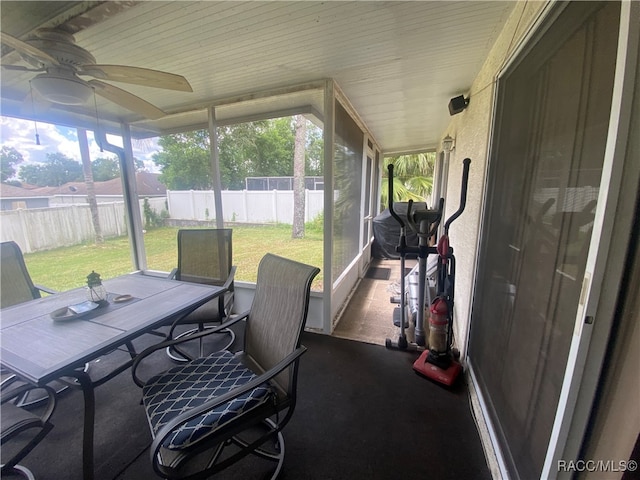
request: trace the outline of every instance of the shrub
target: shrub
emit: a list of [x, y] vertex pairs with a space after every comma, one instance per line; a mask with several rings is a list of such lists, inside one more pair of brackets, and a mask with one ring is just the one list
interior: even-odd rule
[[169, 217], [168, 212], [164, 211], [159, 214], [153, 209], [152, 209], [150, 204], [148, 198], [145, 198], [143, 204], [143, 210], [144, 214], [145, 226], [147, 229], [160, 227], [164, 225], [164, 219]]

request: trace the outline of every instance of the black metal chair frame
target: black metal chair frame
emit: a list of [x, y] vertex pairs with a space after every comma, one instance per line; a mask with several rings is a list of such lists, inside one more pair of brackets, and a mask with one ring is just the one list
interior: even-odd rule
[[[49, 420], [55, 409], [56, 403], [56, 391], [49, 386], [37, 387], [27, 384], [20, 385], [9, 390], [11, 384], [4, 383], [1, 388], [2, 396], [1, 402], [2, 406], [2, 430], [0, 434], [2, 445], [33, 429], [40, 429], [37, 433], [18, 450], [0, 469], [1, 474], [17, 473], [28, 479], [34, 479], [33, 475], [26, 467], [18, 465], [49, 432], [53, 427]], [[45, 398], [48, 402], [42, 414], [38, 416], [17, 405], [17, 401], [24, 397], [26, 393], [33, 390], [44, 390], [46, 394]], [[24, 442], [27, 439], [20, 439]]]

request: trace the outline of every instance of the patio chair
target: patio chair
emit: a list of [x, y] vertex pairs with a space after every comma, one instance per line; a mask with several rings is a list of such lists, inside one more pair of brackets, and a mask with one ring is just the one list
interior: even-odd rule
[[19, 246], [13, 241], [0, 242], [0, 261], [1, 279], [0, 309], [37, 298], [41, 298], [41, 292], [52, 294], [57, 292], [39, 285], [34, 284], [27, 270], [22, 252]]
[[[41, 293], [56, 294], [54, 290], [34, 284], [27, 269], [21, 249], [14, 241], [0, 242], [0, 308], [4, 308], [31, 300], [41, 298]], [[15, 403], [20, 407], [26, 407], [46, 400], [38, 390], [26, 389], [20, 397], [15, 399]], [[0, 374], [2, 378], [1, 385], [7, 385], [17, 380], [14, 375], [2, 369]], [[63, 384], [54, 386], [59, 393], [66, 389], [68, 385]]]
[[[178, 267], [171, 272], [169, 276], [175, 280], [226, 287], [227, 292], [176, 321], [171, 327], [167, 339], [179, 338], [207, 328], [212, 328], [212, 324], [221, 324], [232, 311], [234, 296], [234, 279], [236, 267], [232, 265], [232, 229], [180, 229], [177, 235], [178, 259]], [[193, 358], [188, 353], [175, 347], [167, 347], [167, 353], [174, 361], [185, 362]], [[218, 333], [228, 337], [227, 342], [217, 349], [226, 349], [235, 341], [235, 335], [232, 330], [227, 329]], [[176, 327], [185, 324], [197, 324], [196, 328], [190, 329], [174, 337]], [[198, 356], [204, 356], [203, 343], [201, 342]]]
[[[18, 465], [29, 453], [48, 433], [53, 427], [49, 420], [55, 408], [56, 402], [56, 393], [50, 386], [38, 387], [24, 384], [19, 386], [3, 384], [1, 388], [1, 397], [2, 395], [0, 414], [1, 422], [0, 441], [2, 448], [2, 457], [3, 463], [0, 469], [0, 473], [3, 478], [10, 474], [17, 474], [29, 479], [34, 479], [33, 473], [25, 467]], [[11, 401], [22, 397], [30, 390], [45, 390], [48, 402], [42, 414], [37, 415], [11, 402]]]
[[[255, 294], [250, 310], [218, 327], [224, 328], [245, 319], [244, 350], [234, 355], [228, 351], [220, 351], [178, 366], [145, 381], [138, 376], [137, 369], [143, 359], [162, 345], [150, 347], [135, 360], [132, 369], [133, 379], [143, 390], [143, 401], [153, 438], [150, 453], [154, 471], [161, 477], [170, 479], [207, 478], [251, 454], [276, 463], [271, 478], [276, 478], [281, 470], [284, 458], [284, 441], [281, 431], [291, 418], [296, 402], [297, 375], [299, 359], [306, 349], [300, 342], [308, 311], [311, 282], [319, 272], [317, 268], [267, 253], [259, 264]], [[208, 335], [210, 330], [192, 334], [192, 338]], [[189, 341], [188, 336], [164, 344]]]

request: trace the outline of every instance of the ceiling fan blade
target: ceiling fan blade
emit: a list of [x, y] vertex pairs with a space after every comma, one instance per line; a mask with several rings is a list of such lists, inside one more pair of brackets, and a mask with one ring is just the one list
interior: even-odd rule
[[33, 70], [21, 65], [13, 65], [4, 64], [0, 65], [3, 69], [9, 70], [20, 71], [40, 71], [38, 70]]
[[44, 64], [48, 64], [59, 65], [58, 60], [45, 52], [31, 45], [3, 32], [0, 32], [0, 42], [14, 49], [20, 53], [27, 55]]
[[117, 65], [103, 65], [91, 64], [82, 66], [78, 73], [82, 75], [90, 75], [103, 80], [114, 81], [166, 89], [189, 92], [193, 91], [188, 81], [183, 76], [166, 72], [138, 67]]
[[95, 87], [95, 93], [129, 110], [133, 111], [153, 120], [158, 119], [166, 115], [166, 113], [157, 107], [137, 96], [119, 88], [97, 80], [91, 80], [87, 83]]

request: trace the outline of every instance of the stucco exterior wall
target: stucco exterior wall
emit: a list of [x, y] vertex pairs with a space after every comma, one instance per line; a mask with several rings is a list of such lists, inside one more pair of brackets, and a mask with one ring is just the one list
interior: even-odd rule
[[496, 78], [511, 57], [545, 7], [548, 2], [518, 2], [495, 43], [480, 72], [467, 92], [452, 92], [452, 97], [462, 94], [469, 99], [469, 104], [463, 112], [452, 117], [446, 131], [442, 132], [441, 139], [448, 135], [456, 140], [450, 156], [445, 212], [445, 219], [458, 209], [459, 204], [463, 159], [469, 157], [471, 161], [466, 207], [464, 212], [451, 226], [449, 234], [456, 259], [456, 272], [454, 324], [456, 344], [465, 358], [475, 276], [476, 258], [478, 251], [490, 140]]

